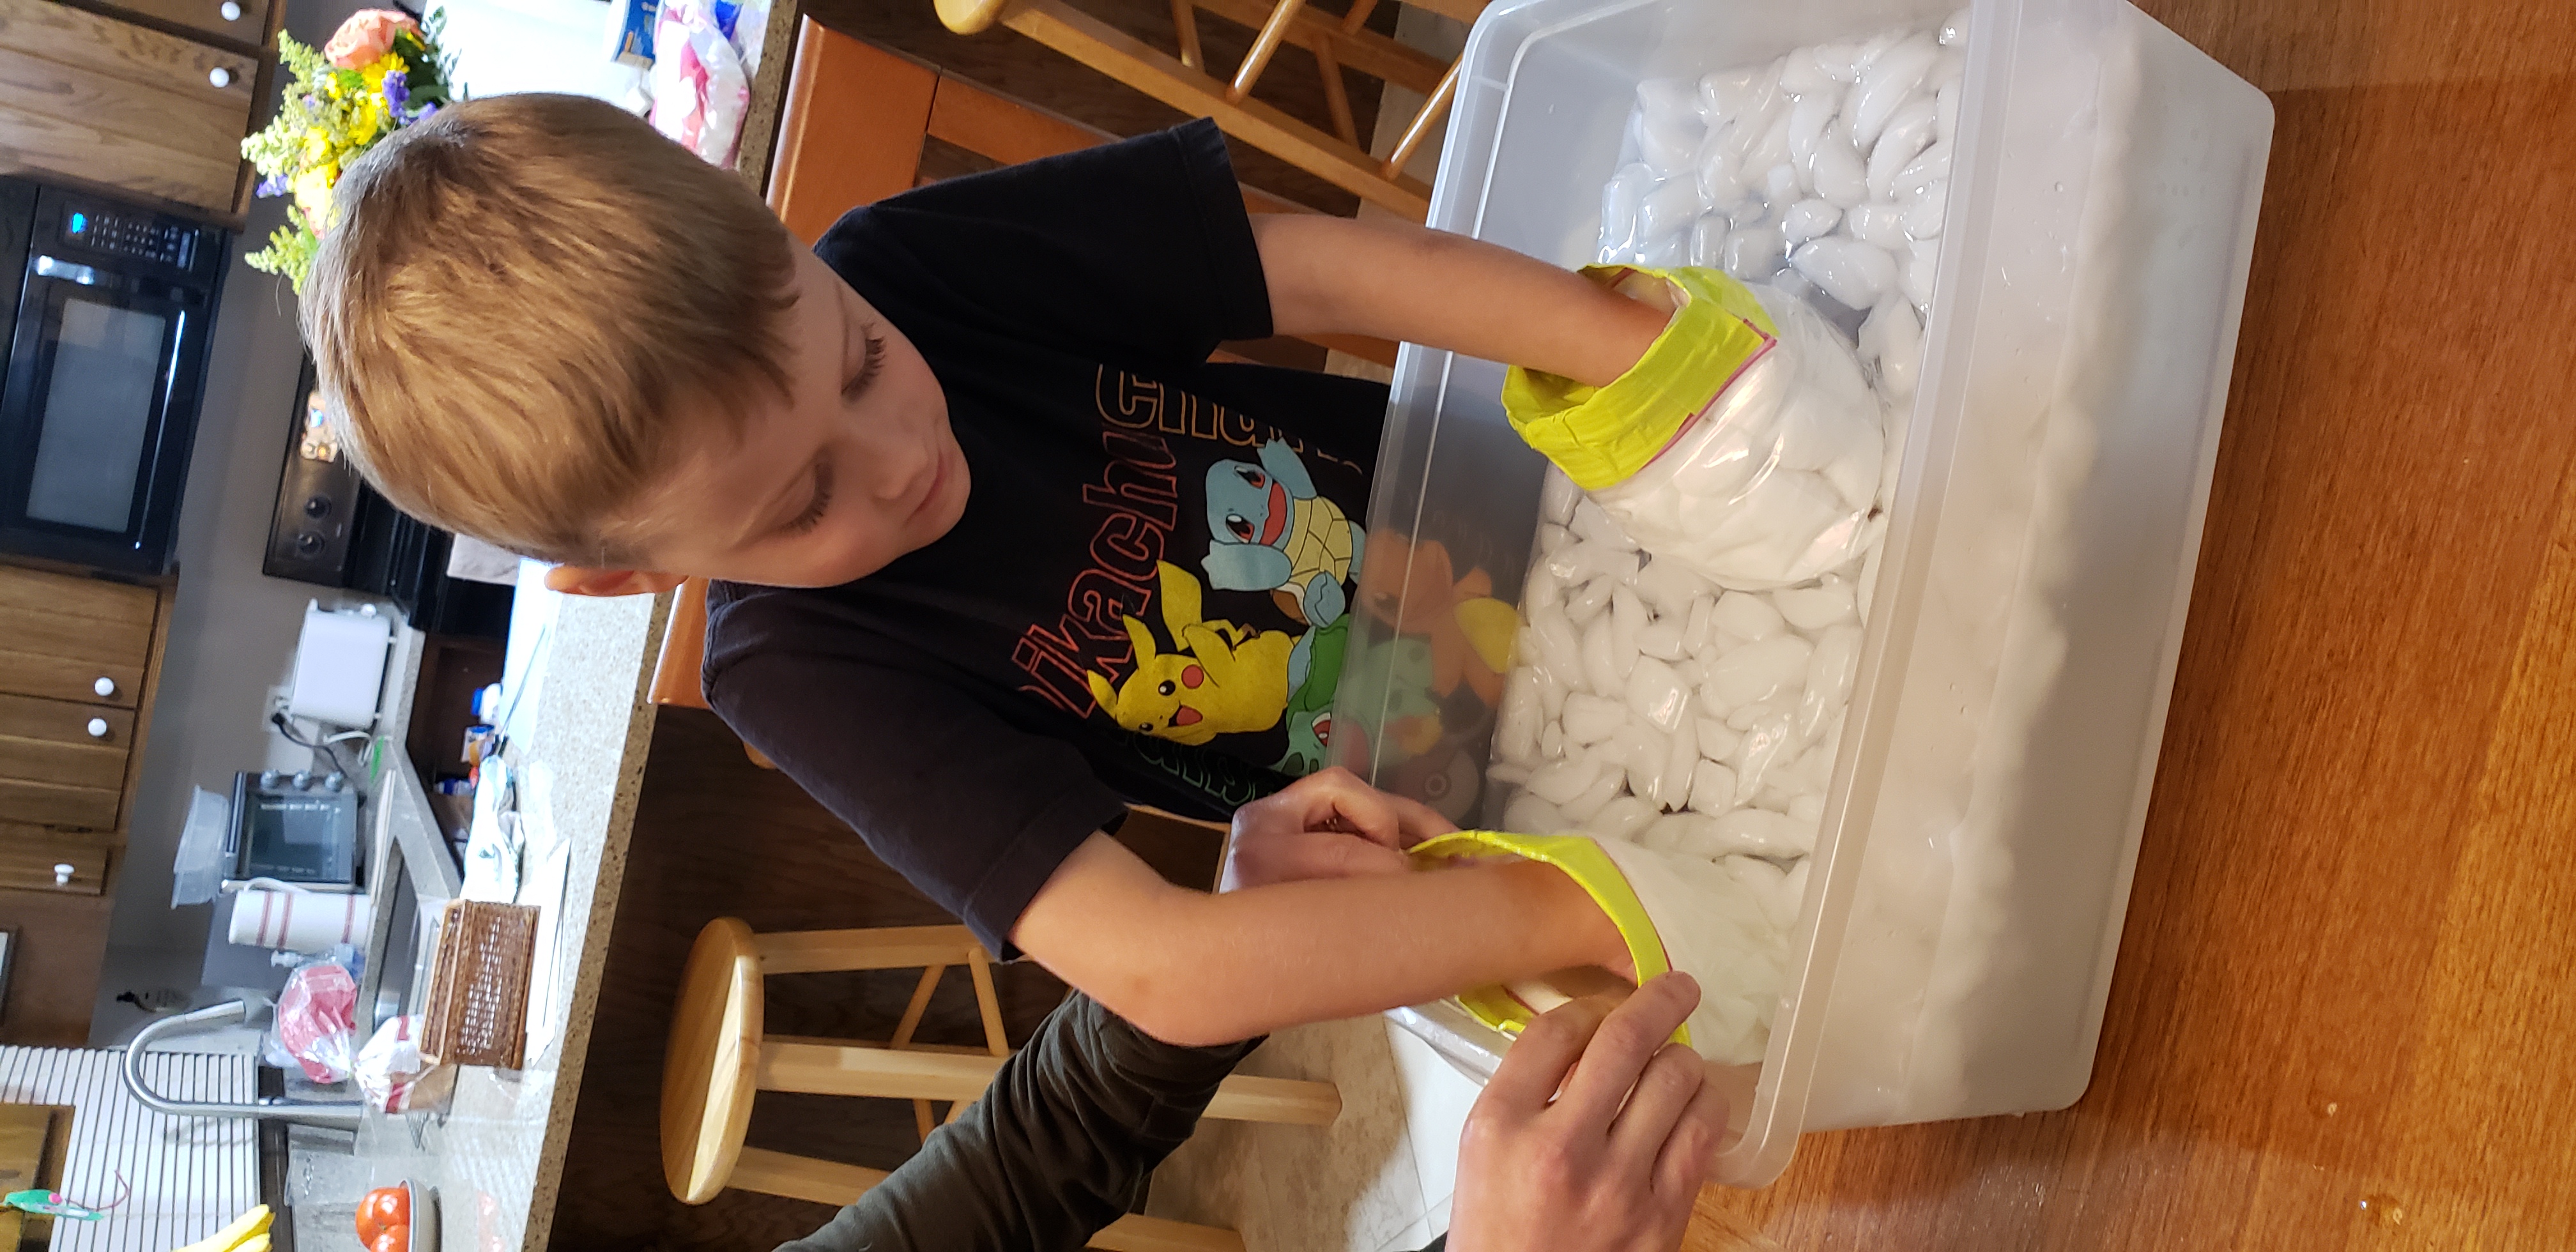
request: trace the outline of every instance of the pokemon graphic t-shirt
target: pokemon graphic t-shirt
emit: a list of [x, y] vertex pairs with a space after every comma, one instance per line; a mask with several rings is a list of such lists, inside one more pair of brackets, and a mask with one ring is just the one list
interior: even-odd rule
[[1219, 342], [1270, 335], [1269, 296], [1249, 223], [1218, 130], [1201, 121], [1127, 141], [926, 186], [847, 214], [815, 251], [919, 348], [941, 385], [972, 482], [964, 517], [948, 535], [857, 582], [818, 591], [717, 584], [711, 596], [705, 685], [712, 706], [745, 738], [856, 829], [876, 853], [1001, 951], [1023, 908], [1072, 849], [1135, 801], [1213, 819], [1322, 765], [1365, 539], [1361, 521], [1387, 393], [1379, 384], [1309, 372], [1205, 360]]

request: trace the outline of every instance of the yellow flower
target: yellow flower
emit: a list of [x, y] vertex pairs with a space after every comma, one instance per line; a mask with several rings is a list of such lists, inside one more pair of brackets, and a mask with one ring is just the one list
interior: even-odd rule
[[307, 129], [302, 141], [302, 160], [304, 164], [315, 165], [326, 161], [331, 155], [332, 144], [329, 135], [319, 127]]
[[316, 234], [324, 233], [328, 228], [331, 209], [331, 192], [337, 173], [336, 166], [318, 165], [298, 173], [289, 182], [297, 210], [304, 215], [307, 223]]

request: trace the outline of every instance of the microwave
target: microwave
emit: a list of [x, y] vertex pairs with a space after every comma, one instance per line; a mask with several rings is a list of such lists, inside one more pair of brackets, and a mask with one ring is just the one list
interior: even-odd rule
[[0, 550], [148, 577], [167, 572], [191, 452], [221, 279], [229, 260], [229, 235], [214, 227], [92, 193], [0, 176], [0, 345], [6, 345], [5, 373], [0, 373]]

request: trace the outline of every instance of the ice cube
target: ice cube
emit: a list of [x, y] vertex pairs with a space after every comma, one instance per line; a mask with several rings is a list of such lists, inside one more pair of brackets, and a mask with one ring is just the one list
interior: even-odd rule
[[1666, 733], [1672, 733], [1684, 719], [1688, 706], [1688, 689], [1670, 664], [1651, 656], [1634, 657], [1625, 690], [1627, 709], [1640, 719]]
[[1580, 822], [1580, 829], [1600, 836], [1628, 841], [1633, 839], [1658, 818], [1658, 811], [1645, 801], [1632, 796], [1614, 796], [1589, 817]]
[[1628, 708], [1623, 701], [1582, 692], [1568, 694], [1561, 722], [1568, 740], [1588, 746], [1602, 742], [1629, 720]]
[[1781, 231], [1790, 244], [1798, 244], [1830, 233], [1842, 215], [1842, 210], [1830, 202], [1819, 199], [1807, 199], [1792, 204], [1783, 215]]
[[1701, 693], [1711, 707], [1732, 710], [1768, 700], [1786, 691], [1794, 692], [1805, 684], [1815, 646], [1800, 636], [1783, 633], [1726, 653], [1708, 666]]
[[1812, 633], [1851, 619], [1854, 614], [1854, 594], [1850, 583], [1835, 581], [1812, 586], [1782, 589], [1771, 593], [1771, 600], [1784, 619], [1800, 630]]

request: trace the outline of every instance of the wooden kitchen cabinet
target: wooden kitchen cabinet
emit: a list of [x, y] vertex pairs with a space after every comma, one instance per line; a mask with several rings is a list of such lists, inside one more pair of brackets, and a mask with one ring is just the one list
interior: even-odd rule
[[141, 0], [126, 7], [158, 21], [199, 29], [243, 46], [222, 47], [119, 18], [42, 0], [0, 0], [0, 171], [20, 170], [85, 182], [183, 206], [236, 224], [247, 205], [251, 174], [239, 154], [274, 55], [266, 51], [284, 6], [265, 0], [234, 0], [245, 16], [226, 21], [220, 0]]
[[[130, 15], [143, 19], [143, 25], [159, 24], [215, 39], [256, 48], [266, 44], [271, 10], [270, 0], [116, 0], [92, 6], [115, 15]], [[282, 9], [284, 0], [275, 0]]]
[[0, 1008], [0, 1043], [77, 1046], [84, 1042], [104, 959], [113, 880], [149, 725], [169, 614], [168, 591], [0, 563], [0, 930], [15, 931], [10, 976]]
[[116, 843], [136, 775], [166, 613], [163, 594], [152, 589], [0, 564], [0, 846], [26, 842], [22, 832], [35, 827], [105, 833], [108, 846]]

